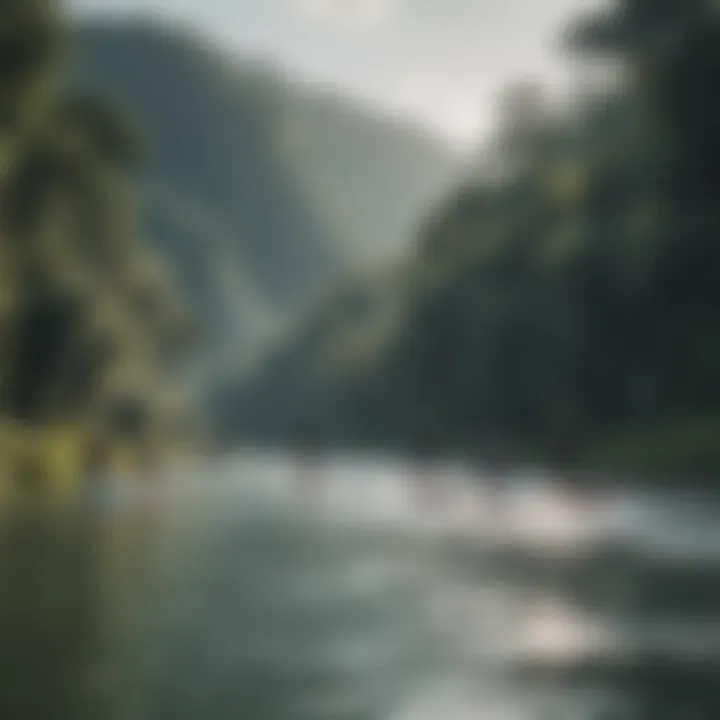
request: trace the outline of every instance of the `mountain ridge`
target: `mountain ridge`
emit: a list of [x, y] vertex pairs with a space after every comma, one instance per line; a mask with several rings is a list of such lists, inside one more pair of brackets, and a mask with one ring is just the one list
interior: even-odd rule
[[[250, 328], [266, 324], [266, 318], [288, 319], [347, 273], [386, 254], [393, 254], [408, 241], [427, 204], [440, 195], [456, 171], [456, 156], [418, 127], [390, 119], [358, 103], [304, 83], [296, 85], [290, 77], [257, 59], [227, 55], [183, 25], [166, 26], [150, 16], [130, 14], [117, 20], [85, 20], [76, 27], [76, 50], [71, 60], [73, 82], [82, 87], [101, 88], [131, 109], [144, 131], [149, 149], [148, 196], [146, 204], [150, 238], [186, 288], [216, 351], [233, 331], [222, 308], [233, 308], [237, 330], [232, 349], [256, 347], [261, 338]], [[225, 280], [215, 282], [208, 254], [221, 244]], [[227, 262], [236, 270], [238, 288], [229, 288]], [[199, 208], [190, 224], [179, 219]]]

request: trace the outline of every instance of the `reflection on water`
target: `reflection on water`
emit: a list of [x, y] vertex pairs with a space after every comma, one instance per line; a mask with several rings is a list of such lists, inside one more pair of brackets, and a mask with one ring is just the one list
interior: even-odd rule
[[319, 467], [307, 493], [307, 467], [300, 474], [282, 458], [240, 458], [177, 477], [146, 490], [97, 488], [81, 502], [58, 504], [36, 497], [4, 502], [0, 526], [0, 718], [77, 720], [312, 719], [424, 720], [584, 718], [720, 718], [720, 511], [709, 498], [693, 499], [618, 491], [588, 494], [556, 490], [538, 479], [519, 481], [504, 491], [456, 467], [444, 470], [433, 493], [444, 500], [431, 506], [426, 491], [405, 468], [383, 462]]

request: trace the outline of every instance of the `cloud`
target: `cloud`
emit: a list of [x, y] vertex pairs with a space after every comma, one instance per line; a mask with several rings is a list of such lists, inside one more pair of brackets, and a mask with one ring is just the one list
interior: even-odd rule
[[307, 12], [319, 18], [336, 21], [355, 26], [365, 26], [378, 24], [387, 19], [393, 10], [394, 0], [300, 0], [300, 6]]

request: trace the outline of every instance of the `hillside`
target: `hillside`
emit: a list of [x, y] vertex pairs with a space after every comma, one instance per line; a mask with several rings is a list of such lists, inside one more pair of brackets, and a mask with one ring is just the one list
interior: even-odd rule
[[452, 174], [455, 160], [448, 151], [416, 130], [378, 117], [345, 101], [304, 90], [256, 62], [232, 59], [188, 33], [139, 18], [100, 24], [94, 22], [80, 27], [74, 69], [77, 84], [102, 88], [131, 108], [146, 133], [151, 158], [146, 200], [152, 238], [191, 297], [213, 350], [255, 347], [268, 329], [285, 322], [350, 266], [393, 250], [411, 231], [420, 208], [439, 195]]
[[219, 424], [229, 441], [382, 447], [431, 453], [456, 452], [682, 477], [692, 473], [716, 476], [720, 461], [720, 348], [716, 323], [719, 314], [720, 148], [717, 131], [720, 108], [713, 89], [720, 78], [720, 19], [708, 7], [671, 2], [639, 19], [625, 12], [638, 27], [625, 28], [617, 18], [583, 20], [569, 37], [581, 53], [619, 58], [629, 72], [619, 89], [600, 88], [562, 113], [548, 112], [537, 89], [519, 86], [509, 94], [508, 114], [492, 144], [500, 165], [479, 167], [477, 176], [457, 189], [421, 232], [416, 252], [387, 277], [372, 279], [319, 309], [309, 324], [248, 376], [228, 381], [214, 398]]

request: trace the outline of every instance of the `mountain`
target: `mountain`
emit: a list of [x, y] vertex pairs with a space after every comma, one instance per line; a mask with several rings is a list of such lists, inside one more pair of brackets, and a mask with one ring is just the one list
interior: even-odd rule
[[94, 21], [79, 25], [73, 67], [74, 83], [83, 87], [103, 89], [131, 108], [146, 137], [150, 164], [145, 198], [150, 238], [165, 258], [189, 296], [205, 330], [208, 347], [228, 353], [253, 349], [350, 268], [396, 250], [410, 233], [422, 208], [439, 195], [455, 171], [456, 159], [445, 147], [416, 129], [378, 116], [350, 102], [305, 88], [256, 61], [230, 57], [191, 33], [141, 17], [102, 23]]
[[217, 420], [228, 442], [293, 443], [437, 453], [460, 453], [658, 476], [716, 478], [720, 457], [720, 343], [718, 334], [720, 251], [720, 146], [717, 131], [720, 108], [714, 89], [720, 79], [720, 18], [708, 5], [669, 1], [644, 14], [631, 12], [632, 0], [626, 0], [599, 34], [582, 35], [581, 51], [597, 53], [596, 42], [611, 44], [603, 51], [630, 70], [620, 87], [598, 89], [558, 112], [544, 105], [542, 93], [520, 85], [509, 94], [508, 116], [493, 142], [494, 160], [453, 191], [426, 223], [413, 254], [389, 270], [350, 286], [317, 309], [308, 322], [249, 373], [222, 383], [212, 401]]

